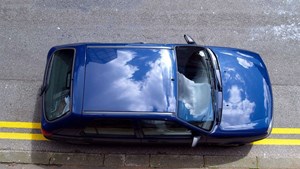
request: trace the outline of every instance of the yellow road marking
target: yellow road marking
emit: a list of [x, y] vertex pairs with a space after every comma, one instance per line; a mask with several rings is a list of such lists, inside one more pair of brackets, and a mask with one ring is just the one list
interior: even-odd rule
[[255, 145], [300, 145], [300, 139], [265, 139], [258, 141], [252, 143]]
[[22, 133], [6, 132], [0, 132], [0, 139], [8, 139], [25, 140], [47, 140], [42, 134], [38, 134], [26, 133]]
[[20, 122], [4, 121], [0, 121], [0, 128], [21, 128], [36, 129], [40, 129], [41, 127], [40, 123], [32, 122]]
[[[40, 129], [41, 127], [40, 123], [38, 122], [28, 122], [6, 121], [0, 121], [0, 128], [19, 128], [36, 129]], [[272, 130], [272, 134], [300, 134], [300, 128], [273, 128]]]
[[300, 128], [273, 128], [272, 130], [272, 134], [300, 134]]
[[[0, 139], [7, 139], [28, 140], [48, 140], [41, 134], [24, 133], [6, 132], [0, 132]], [[30, 122], [4, 121], [0, 121], [0, 128], [17, 128], [36, 129], [40, 129], [41, 127], [40, 123], [34, 122]], [[259, 141], [253, 142], [254, 145], [300, 145], [300, 139], [279, 139], [272, 138], [268, 139], [264, 139]], [[300, 128], [273, 128], [272, 133], [273, 134], [300, 134]]]
[[[7, 139], [24, 140], [29, 140], [42, 141], [46, 141], [47, 139], [41, 134], [23, 133], [5, 132], [0, 132], [0, 139]], [[259, 141], [253, 142], [254, 145], [300, 145], [300, 139], [264, 139]]]

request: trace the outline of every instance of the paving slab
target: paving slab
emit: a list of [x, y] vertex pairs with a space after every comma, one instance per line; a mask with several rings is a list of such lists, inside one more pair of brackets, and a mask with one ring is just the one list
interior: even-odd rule
[[109, 167], [121, 167], [125, 166], [125, 155], [123, 154], [106, 154], [105, 157], [104, 162], [104, 166]]
[[278, 158], [268, 158], [260, 157], [262, 158], [258, 158], [258, 167], [261, 168], [271, 169], [288, 168], [300, 168], [300, 158], [294, 157], [296, 158], [284, 158], [286, 157]]
[[239, 167], [246, 168], [257, 168], [257, 158], [255, 157], [249, 157], [231, 156], [204, 156], [205, 167], [215, 167], [224, 168], [241, 168]]
[[151, 155], [150, 158], [150, 166], [154, 168], [167, 168], [165, 167], [172, 168], [200, 168], [204, 166], [203, 156], [193, 155]]
[[50, 156], [51, 158], [51, 153], [37, 152], [11, 151], [0, 151], [0, 163], [17, 163], [42, 164], [49, 164]]
[[126, 155], [125, 166], [132, 167], [149, 167], [150, 165], [150, 155]]
[[104, 166], [104, 156], [100, 154], [92, 154], [74, 153], [51, 153], [50, 152], [51, 156], [49, 160], [49, 164], [54, 165], [70, 165], [91, 166]]

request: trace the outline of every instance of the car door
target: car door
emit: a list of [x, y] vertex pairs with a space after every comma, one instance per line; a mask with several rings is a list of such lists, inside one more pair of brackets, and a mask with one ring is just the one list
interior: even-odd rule
[[146, 120], [141, 120], [140, 123], [140, 127], [142, 134], [142, 142], [145, 143], [184, 143], [191, 144], [193, 139], [192, 132], [191, 130], [174, 121], [162, 120], [153, 120], [148, 119]]

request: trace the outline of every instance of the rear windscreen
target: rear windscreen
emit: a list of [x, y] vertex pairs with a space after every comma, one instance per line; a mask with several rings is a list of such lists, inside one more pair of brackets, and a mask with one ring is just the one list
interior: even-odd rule
[[74, 55], [75, 50], [71, 49], [62, 49], [64, 50], [59, 50], [54, 53], [51, 58], [51, 62], [48, 70], [47, 85], [44, 100], [45, 113], [48, 120], [53, 120], [60, 117], [70, 111], [70, 96], [71, 82], [72, 70]]

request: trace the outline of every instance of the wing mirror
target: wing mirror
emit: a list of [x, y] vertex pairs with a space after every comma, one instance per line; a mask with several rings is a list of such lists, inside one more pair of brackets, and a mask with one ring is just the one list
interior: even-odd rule
[[199, 136], [194, 136], [192, 142], [192, 147], [195, 147], [199, 142], [201, 137]]
[[196, 43], [190, 36], [185, 34], [184, 37], [184, 38], [188, 44], [196, 44]]

